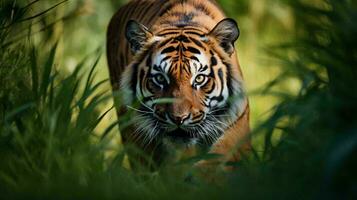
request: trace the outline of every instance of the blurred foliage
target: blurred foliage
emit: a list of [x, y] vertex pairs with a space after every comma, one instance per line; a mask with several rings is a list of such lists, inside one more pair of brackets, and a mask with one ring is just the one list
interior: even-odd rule
[[[237, 45], [239, 56], [250, 96], [252, 110], [254, 149], [252, 157], [244, 159], [241, 163], [230, 163], [241, 167], [236, 171], [213, 174], [203, 174], [192, 167], [194, 159], [181, 163], [162, 167], [154, 172], [143, 169], [135, 173], [122, 166], [126, 149], [119, 145], [117, 122], [113, 105], [105, 58], [102, 52], [104, 48], [106, 27], [111, 16], [124, 1], [109, 0], [105, 1], [86, 0], [78, 1], [42, 0], [24, 1], [0, 0], [0, 191], [3, 198], [10, 199], [17, 197], [36, 198], [165, 199], [194, 199], [198, 197], [212, 199], [356, 199], [357, 139], [357, 86], [355, 82], [357, 75], [357, 25], [357, 3], [351, 0], [314, 0], [310, 1], [294, 0], [218, 0], [228, 15], [237, 19], [242, 33]], [[204, 181], [218, 176], [219, 184]]]

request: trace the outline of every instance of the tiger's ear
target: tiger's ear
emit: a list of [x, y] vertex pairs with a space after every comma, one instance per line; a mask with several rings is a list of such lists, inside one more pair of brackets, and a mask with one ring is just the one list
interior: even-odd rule
[[222, 20], [213, 28], [209, 34], [210, 36], [214, 37], [228, 54], [231, 55], [234, 51], [234, 43], [238, 38], [240, 34], [240, 32], [237, 24], [236, 21], [230, 18], [227, 18]]
[[126, 26], [125, 34], [126, 38], [130, 44], [131, 48], [133, 52], [134, 53], [138, 52], [144, 45], [148, 40], [148, 39], [152, 37], [153, 35], [148, 29], [148, 28], [141, 24], [133, 20], [129, 20]]

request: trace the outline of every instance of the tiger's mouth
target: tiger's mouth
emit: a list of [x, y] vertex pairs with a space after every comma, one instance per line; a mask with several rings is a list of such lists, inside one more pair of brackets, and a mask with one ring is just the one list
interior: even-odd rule
[[193, 140], [198, 139], [197, 135], [189, 132], [181, 128], [178, 128], [176, 129], [165, 133], [165, 136], [169, 138], [172, 141], [178, 142], [182, 142], [187, 143], [192, 141]]
[[181, 128], [178, 128], [174, 130], [166, 133], [167, 136], [178, 139], [187, 139], [187, 140], [196, 138], [198, 137], [193, 134], [188, 132]]

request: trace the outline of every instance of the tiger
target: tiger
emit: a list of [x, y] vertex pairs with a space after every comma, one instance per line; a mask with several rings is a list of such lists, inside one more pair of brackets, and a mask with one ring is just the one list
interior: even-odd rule
[[[241, 34], [237, 22], [231, 18], [227, 18], [215, 0], [133, 0], [119, 8], [110, 21], [107, 33], [107, 57], [112, 90], [117, 91], [121, 94], [116, 104], [117, 114], [119, 119], [130, 112], [134, 113], [132, 117], [133, 123], [122, 130], [119, 124], [123, 145], [133, 145], [150, 156], [156, 165], [160, 165], [166, 161], [172, 159], [172, 152], [178, 151], [184, 156], [194, 156], [201, 152], [220, 155], [219, 162], [238, 161], [242, 158], [242, 153], [251, 150], [249, 119], [249, 103], [240, 66], [234, 44]], [[128, 158], [135, 159], [140, 159], [138, 153], [131, 153]]]

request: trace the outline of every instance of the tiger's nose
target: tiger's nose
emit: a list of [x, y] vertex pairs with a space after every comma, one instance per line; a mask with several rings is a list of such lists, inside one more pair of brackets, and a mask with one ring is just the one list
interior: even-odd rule
[[190, 117], [190, 114], [189, 113], [185, 114], [174, 114], [170, 113], [169, 116], [169, 117], [172, 121], [174, 123], [178, 126], [182, 125], [185, 121], [186, 120]]

